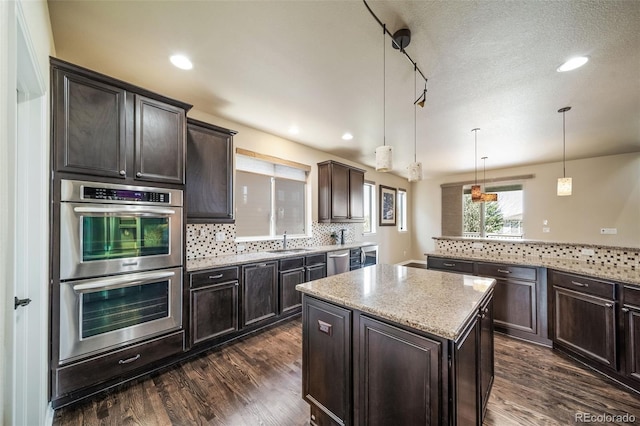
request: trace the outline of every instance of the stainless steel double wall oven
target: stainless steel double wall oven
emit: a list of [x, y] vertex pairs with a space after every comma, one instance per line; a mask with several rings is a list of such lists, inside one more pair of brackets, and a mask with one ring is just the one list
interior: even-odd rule
[[98, 352], [123, 346], [150, 337], [182, 328], [183, 194], [181, 190], [123, 185], [71, 180], [61, 180], [59, 220], [60, 224], [60, 249], [59, 362], [63, 364]]

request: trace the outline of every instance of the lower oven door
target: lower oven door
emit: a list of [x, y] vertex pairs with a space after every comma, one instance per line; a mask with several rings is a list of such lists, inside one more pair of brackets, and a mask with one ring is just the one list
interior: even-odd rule
[[65, 280], [172, 267], [182, 265], [182, 207], [169, 207], [60, 202], [60, 279]]
[[182, 268], [169, 269], [84, 280], [60, 283], [60, 335], [59, 360], [61, 364], [86, 356], [119, 347], [157, 335], [182, 328]]

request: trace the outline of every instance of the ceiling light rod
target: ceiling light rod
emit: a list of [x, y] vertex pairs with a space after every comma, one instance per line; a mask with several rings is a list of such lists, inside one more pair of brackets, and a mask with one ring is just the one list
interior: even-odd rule
[[390, 36], [394, 47], [398, 49], [404, 54], [424, 80], [425, 84], [425, 93], [426, 91], [426, 84], [428, 79], [423, 73], [417, 65], [417, 64], [409, 55], [404, 48], [404, 47], [399, 45], [396, 41], [392, 34], [386, 29], [386, 25], [379, 19], [368, 5], [366, 0], [362, 0], [368, 10], [381, 27], [383, 28], [384, 32]]

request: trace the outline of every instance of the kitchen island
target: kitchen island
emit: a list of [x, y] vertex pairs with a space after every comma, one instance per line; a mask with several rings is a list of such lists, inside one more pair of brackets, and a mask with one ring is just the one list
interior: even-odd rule
[[496, 280], [399, 266], [380, 264], [296, 286], [303, 294], [303, 397], [311, 406], [311, 424], [319, 425], [432, 424], [480, 424], [493, 381], [493, 322], [492, 295]]

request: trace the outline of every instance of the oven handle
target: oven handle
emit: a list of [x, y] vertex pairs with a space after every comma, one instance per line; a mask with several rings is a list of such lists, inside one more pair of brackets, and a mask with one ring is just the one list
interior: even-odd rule
[[125, 278], [111, 278], [95, 280], [87, 283], [74, 285], [73, 290], [77, 293], [88, 293], [106, 290], [110, 290], [128, 287], [137, 285], [162, 279], [171, 277], [175, 275], [175, 272], [161, 272], [157, 273], [139, 274], [134, 278], [127, 279]]
[[149, 215], [160, 216], [167, 216], [175, 214], [175, 210], [160, 208], [132, 206], [130, 207], [74, 207], [74, 212], [79, 213], [91, 213], [114, 214], [125, 214], [137, 216]]

